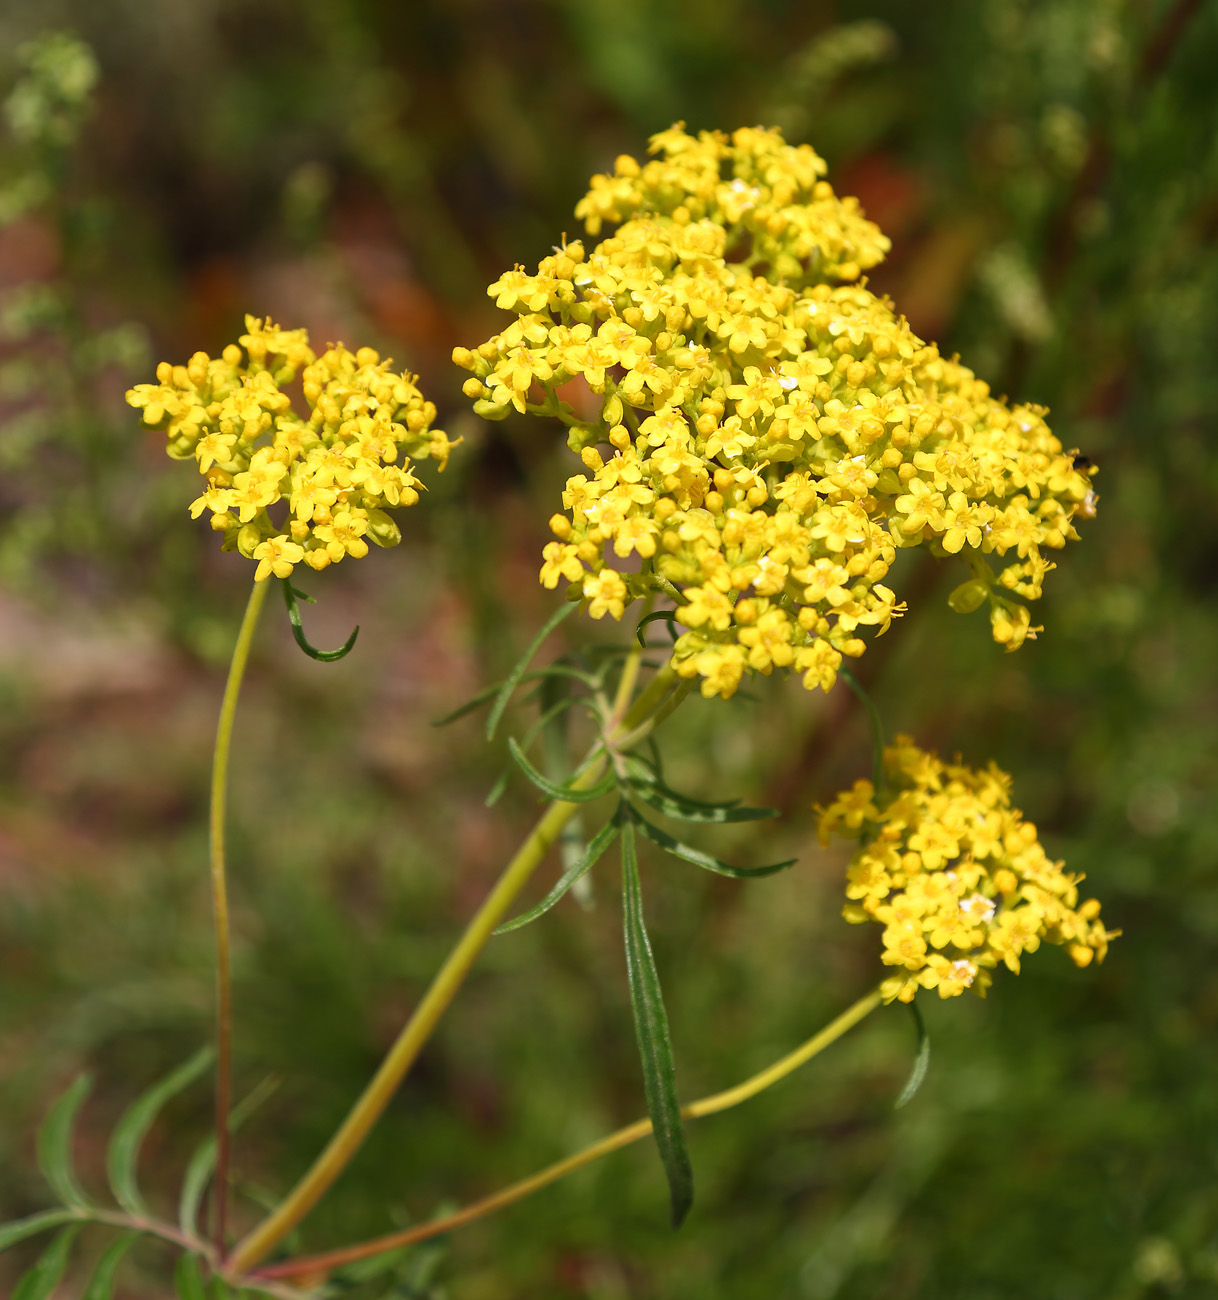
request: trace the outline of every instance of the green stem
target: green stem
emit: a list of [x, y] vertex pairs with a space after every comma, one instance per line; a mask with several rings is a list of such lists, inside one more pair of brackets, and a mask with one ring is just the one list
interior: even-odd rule
[[[275, 1210], [237, 1245], [228, 1262], [228, 1276], [237, 1278], [258, 1265], [318, 1202], [355, 1155], [384, 1110], [452, 1000], [477, 957], [519, 893], [580, 805], [564, 801], [551, 805], [511, 861], [466, 928], [367, 1087], [321, 1154]], [[611, 745], [619, 735], [633, 734], [666, 701], [676, 674], [667, 666], [656, 674], [607, 741]], [[595, 784], [605, 770], [605, 755], [602, 751], [573, 782], [581, 789]]]
[[[638, 1141], [653, 1131], [650, 1119], [637, 1121], [544, 1169], [450, 1215], [393, 1234], [325, 1254], [292, 1260], [259, 1271], [258, 1278], [288, 1278], [305, 1275], [321, 1275], [333, 1269], [449, 1232], [514, 1203], [607, 1154]], [[793, 1052], [738, 1085], [682, 1107], [682, 1118], [695, 1119], [734, 1107], [772, 1086], [826, 1048], [880, 1005], [881, 996], [878, 989], [863, 997]]]
[[232, 730], [240, 691], [255, 631], [270, 583], [255, 582], [246, 607], [231, 660], [218, 723], [213, 758], [210, 803], [210, 872], [216, 952], [217, 1043], [215, 1098], [216, 1161], [214, 1179], [214, 1240], [218, 1257], [224, 1257], [227, 1210], [227, 1188], [230, 1142], [232, 1003], [230, 931], [225, 852], [225, 831], [228, 771]]

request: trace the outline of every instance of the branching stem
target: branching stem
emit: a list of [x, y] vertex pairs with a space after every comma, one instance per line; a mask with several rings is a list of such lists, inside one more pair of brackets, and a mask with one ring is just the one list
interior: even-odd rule
[[[390, 1235], [320, 1255], [291, 1260], [258, 1271], [257, 1278], [275, 1279], [323, 1275], [330, 1270], [452, 1231], [522, 1199], [603, 1156], [642, 1139], [652, 1132], [651, 1120], [644, 1119], [627, 1126], [552, 1165], [454, 1213]], [[738, 1085], [684, 1106], [681, 1112], [684, 1119], [698, 1119], [739, 1105], [775, 1084], [833, 1043], [880, 1004], [881, 995], [877, 989], [859, 1000], [793, 1052]]]
[[[228, 1263], [228, 1276], [237, 1278], [253, 1269], [308, 1214], [354, 1157], [431, 1035], [481, 951], [519, 893], [580, 805], [563, 801], [552, 804], [514, 856], [456, 944], [360, 1098], [314, 1163], [273, 1212], [236, 1246]], [[612, 746], [621, 736], [636, 734], [652, 715], [669, 703], [676, 674], [668, 665], [657, 673], [601, 746], [603, 752], [583, 769], [573, 783], [581, 789], [595, 784], [605, 771], [604, 745]]]

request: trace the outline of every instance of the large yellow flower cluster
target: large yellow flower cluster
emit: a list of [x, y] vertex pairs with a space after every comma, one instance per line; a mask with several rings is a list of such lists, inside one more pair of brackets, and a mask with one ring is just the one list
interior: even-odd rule
[[[605, 220], [625, 221], [594, 248], [567, 242], [530, 274], [518, 266], [487, 290], [516, 319], [477, 350], [457, 348], [453, 359], [474, 374], [464, 385], [479, 414], [494, 420], [514, 411], [559, 417], [585, 468], [569, 480], [540, 576], [548, 588], [565, 579], [593, 616], [620, 618], [629, 602], [656, 590], [677, 601], [682, 634], [673, 662], [685, 677], [701, 676], [703, 695], [732, 696], [745, 670], [795, 669], [808, 687], [830, 689], [843, 656], [863, 653], [862, 628], [884, 630], [905, 607], [884, 581], [898, 548], [925, 545], [936, 553], [966, 553], [973, 574], [952, 596], [958, 610], [989, 603], [994, 637], [1012, 650], [1034, 631], [1024, 598], [1039, 596], [1050, 550], [1076, 536], [1071, 518], [1092, 506], [1088, 474], [1077, 469], [1033, 406], [1008, 407], [968, 370], [916, 337], [888, 303], [852, 280], [881, 260], [888, 242], [850, 199], [838, 199], [820, 177], [825, 165], [808, 146], [789, 147], [775, 130], [688, 134], [678, 126], [653, 138], [651, 163], [619, 158], [613, 176], [597, 176], [577, 211], [594, 235]], [[575, 413], [578, 389], [600, 414], [588, 422]], [[1005, 559], [996, 574], [986, 557]]]
[[[319, 570], [348, 557], [368, 554], [368, 540], [387, 547], [401, 540], [397, 525], [385, 511], [417, 502], [420, 485], [409, 461], [434, 458], [443, 470], [451, 444], [443, 432], [431, 428], [436, 412], [409, 374], [395, 374], [371, 347], [353, 353], [338, 343], [316, 357], [304, 329], [287, 331], [247, 315], [245, 334], [216, 359], [197, 351], [186, 365], [159, 364], [156, 384], [139, 384], [127, 393], [127, 403], [142, 410], [144, 425], [166, 431], [170, 457], [195, 460], [208, 485], [190, 508], [194, 518], [210, 509], [212, 527], [224, 534], [223, 545], [257, 561], [256, 580], [289, 576], [298, 562]], [[302, 418], [283, 389], [303, 367], [302, 389], [310, 413]]]
[[884, 926], [882, 962], [897, 969], [882, 985], [884, 999], [910, 1002], [919, 988], [936, 989], [943, 999], [970, 988], [983, 996], [999, 961], [1018, 974], [1022, 954], [1036, 951], [1042, 941], [1063, 945], [1079, 967], [1104, 958], [1112, 933], [1098, 920], [1101, 905], [1094, 898], [1078, 904], [1078, 877], [1062, 872], [1062, 863], [1049, 860], [1038, 840], [1036, 827], [1009, 805], [1010, 777], [992, 764], [984, 771], [945, 762], [918, 747], [906, 736], [884, 752], [885, 789], [878, 795], [870, 781], [860, 780], [820, 813], [821, 842], [834, 835], [866, 841], [849, 864], [844, 915], [852, 922], [874, 921]]

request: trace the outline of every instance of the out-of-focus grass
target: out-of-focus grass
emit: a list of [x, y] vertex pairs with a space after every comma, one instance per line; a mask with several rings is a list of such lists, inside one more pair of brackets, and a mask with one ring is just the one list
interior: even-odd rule
[[[655, 1156], [640, 1146], [452, 1239], [439, 1283], [456, 1300], [500, 1296], [1080, 1297], [1207, 1296], [1218, 1282], [1218, 1208], [1214, 1188], [1218, 898], [1215, 729], [1218, 374], [1207, 355], [1218, 332], [1212, 7], [1078, 1], [945, 3], [932, 16], [877, 2], [840, 14], [829, 4], [491, 3], [95, 6], [64, 2], [3, 17], [4, 49], [51, 23], [76, 29], [100, 62], [96, 107], [56, 181], [61, 196], [0, 233], [4, 301], [54, 289], [83, 337], [136, 321], [168, 358], [224, 344], [248, 309], [387, 350], [416, 369], [466, 444], [395, 550], [311, 582], [310, 635], [324, 645], [363, 625], [357, 652], [336, 666], [300, 657], [276, 612], [260, 640], [238, 726], [233, 815], [239, 1082], [284, 1077], [237, 1148], [244, 1212], [297, 1175], [327, 1134], [536, 810], [521, 784], [491, 811], [481, 803], [504, 755], [484, 749], [475, 719], [436, 733], [427, 724], [501, 671], [553, 605], [534, 575], [566, 454], [556, 433], [468, 416], [446, 353], [494, 328], [482, 287], [506, 264], [538, 258], [565, 228], [588, 175], [678, 116], [697, 127], [779, 122], [826, 152], [838, 191], [857, 192], [896, 244], [874, 281], [925, 331], [1018, 399], [1046, 402], [1062, 439], [1100, 462], [1100, 512], [1048, 581], [1041, 639], [1003, 657], [982, 623], [944, 609], [955, 572], [913, 574], [911, 611], [860, 663], [890, 729], [1014, 772], [1018, 800], [1125, 931], [1104, 967], [1078, 972], [1051, 950], [977, 1000], [928, 1005], [932, 1072], [912, 1105], [891, 1113], [914, 1043], [907, 1016], [886, 1010], [780, 1089], [691, 1131], [699, 1202], [675, 1237]], [[11, 564], [0, 595], [0, 1199], [9, 1216], [41, 1206], [30, 1131], [54, 1090], [84, 1064], [99, 1076], [81, 1161], [96, 1178], [104, 1133], [127, 1099], [209, 1033], [210, 961], [203, 837], [210, 734], [248, 569], [186, 520], [191, 469], [167, 463], [118, 400], [142, 363], [135, 342], [105, 365], [82, 368], [58, 318], [6, 336], [0, 505]], [[801, 853], [788, 875], [742, 885], [648, 859], [648, 912], [686, 1096], [739, 1079], [809, 1033], [876, 977], [875, 937], [838, 919], [841, 860], [814, 847], [809, 804], [867, 770], [866, 730], [843, 686], [828, 699], [763, 681], [750, 700], [685, 706], [666, 744], [676, 776], [710, 791], [778, 801], [789, 815], [765, 840], [720, 839], [723, 850]], [[640, 1112], [612, 869], [586, 913], [571, 899], [538, 925], [495, 941], [372, 1143], [301, 1234], [318, 1249], [483, 1193]], [[163, 1192], [208, 1120], [204, 1095], [178, 1101], [147, 1154]], [[149, 1247], [130, 1276], [130, 1295], [154, 1295], [163, 1260]], [[30, 410], [44, 416], [31, 454], [13, 442]], [[68, 368], [74, 388], [15, 380]], [[72, 483], [71, 518], [55, 519], [56, 491]]]

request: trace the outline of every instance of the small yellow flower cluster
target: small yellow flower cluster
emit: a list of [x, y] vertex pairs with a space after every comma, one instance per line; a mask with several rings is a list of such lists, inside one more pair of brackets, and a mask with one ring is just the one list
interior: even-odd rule
[[[551, 589], [564, 579], [594, 617], [621, 617], [630, 601], [657, 590], [680, 602], [676, 616], [685, 628], [672, 660], [683, 676], [701, 676], [703, 695], [732, 696], [745, 670], [794, 669], [809, 687], [831, 688], [843, 656], [863, 653], [862, 628], [884, 630], [905, 607], [883, 582], [898, 548], [925, 545], [937, 554], [967, 552], [972, 575], [952, 596], [953, 607], [967, 611], [989, 600], [994, 637], [1012, 650], [1034, 632], [1027, 607], [1012, 597], [1037, 598], [1048, 563], [1041, 552], [1076, 536], [1070, 520], [1092, 508], [1088, 474], [1077, 469], [1034, 407], [1008, 407], [968, 370], [917, 338], [887, 302], [852, 280], [881, 260], [888, 243], [852, 200], [838, 199], [820, 177], [825, 165], [808, 146], [788, 147], [777, 131], [688, 134], [678, 126], [653, 138], [651, 163], [619, 158], [613, 177], [599, 176], [577, 210], [595, 235], [607, 219], [625, 223], [589, 251], [579, 242], [566, 243], [530, 274], [517, 267], [488, 288], [490, 296], [517, 319], [476, 350], [456, 348], [453, 360], [473, 373], [464, 390], [488, 420], [524, 412], [562, 419], [586, 472], [569, 479], [540, 578]], [[600, 412], [589, 422], [564, 397]], [[987, 555], [1011, 558], [995, 575]]]
[[[156, 384], [139, 384], [125, 395], [129, 404], [142, 410], [144, 425], [166, 431], [170, 457], [195, 460], [208, 485], [190, 507], [193, 518], [210, 509], [212, 527], [224, 535], [223, 547], [257, 560], [256, 579], [287, 578], [301, 561], [315, 570], [368, 553], [368, 541], [392, 547], [401, 534], [386, 510], [415, 503], [420, 486], [409, 461], [434, 458], [443, 470], [451, 444], [443, 432], [431, 428], [436, 408], [423, 398], [412, 375], [391, 373], [391, 362], [369, 347], [353, 353], [338, 343], [315, 357], [304, 329], [287, 331], [247, 315], [245, 334], [216, 359], [197, 351], [186, 365], [159, 364]], [[300, 417], [284, 389], [303, 367], [302, 390], [310, 414]]]
[[885, 1000], [911, 1001], [919, 988], [937, 989], [940, 997], [956, 996], [969, 988], [983, 996], [999, 961], [1018, 974], [1021, 954], [1036, 951], [1042, 941], [1062, 945], [1080, 968], [1103, 958], [1113, 936], [1098, 919], [1101, 904], [1093, 898], [1078, 904], [1078, 877], [1062, 872], [1062, 863], [1049, 860], [1038, 840], [1036, 827], [1009, 805], [1010, 777], [992, 764], [984, 771], [945, 762], [916, 746], [909, 737], [900, 737], [883, 755], [887, 788], [878, 796], [871, 782], [862, 779], [820, 812], [820, 837], [826, 844], [831, 834], [865, 840], [849, 866], [844, 915], [851, 922], [875, 921], [884, 926], [882, 961], [897, 970], [881, 985]]

